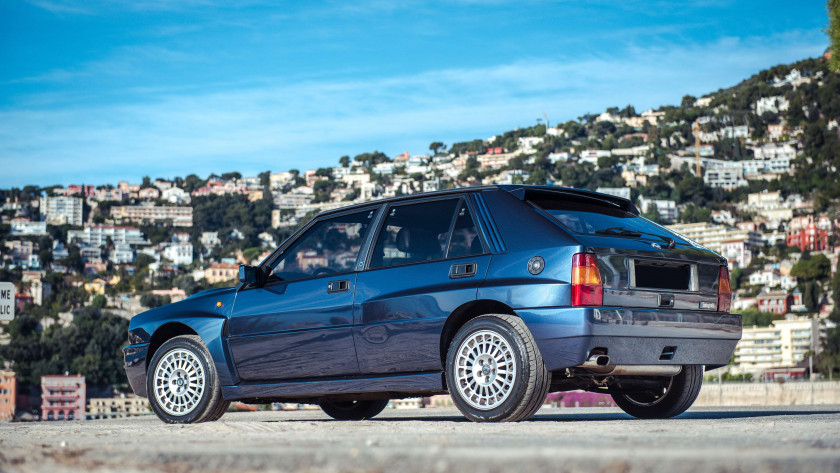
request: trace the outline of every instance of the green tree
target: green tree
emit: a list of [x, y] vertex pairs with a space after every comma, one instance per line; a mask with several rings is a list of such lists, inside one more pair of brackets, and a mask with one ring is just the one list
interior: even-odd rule
[[438, 154], [438, 152], [441, 148], [445, 149], [446, 146], [442, 142], [437, 141], [433, 142], [429, 145], [430, 152], [431, 150], [432, 152], [433, 157], [434, 156]]
[[811, 256], [804, 254], [792, 268], [790, 274], [795, 277], [800, 278], [805, 281], [825, 280], [830, 275], [831, 265], [830, 261], [825, 255], [819, 254]]
[[90, 306], [90, 307], [96, 309], [102, 309], [106, 307], [107, 301], [106, 297], [102, 295], [96, 295], [96, 297], [95, 295], [91, 301]]
[[829, 64], [830, 69], [834, 72], [840, 72], [840, 0], [827, 0], [827, 6], [829, 22], [826, 30], [829, 40], [829, 49], [831, 53]]
[[258, 177], [260, 181], [260, 185], [264, 188], [266, 188], [270, 187], [270, 178], [271, 172], [269, 171], [265, 171], [258, 174]]
[[26, 385], [38, 385], [42, 375], [61, 373], [68, 371], [84, 375], [89, 386], [125, 385], [125, 376], [122, 361], [121, 348], [127, 344], [126, 335], [129, 321], [92, 307], [87, 307], [77, 312], [72, 323], [66, 327], [56, 324], [43, 331], [39, 330], [39, 319], [32, 314], [22, 314], [9, 324], [10, 343], [0, 347], [0, 357], [11, 362], [21, 384]]
[[148, 267], [151, 264], [155, 262], [154, 257], [144, 253], [139, 253], [136, 258], [135, 262], [135, 266], [138, 272], [143, 269]]

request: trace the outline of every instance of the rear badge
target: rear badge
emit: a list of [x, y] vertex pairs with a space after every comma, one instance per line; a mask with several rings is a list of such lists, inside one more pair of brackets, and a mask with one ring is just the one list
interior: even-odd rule
[[651, 246], [657, 249], [662, 249], [662, 246], [658, 243], [654, 243], [656, 242], [652, 243], [651, 242]]
[[699, 302], [699, 308], [702, 309], [711, 309], [713, 310], [717, 308], [716, 304], [712, 302]]

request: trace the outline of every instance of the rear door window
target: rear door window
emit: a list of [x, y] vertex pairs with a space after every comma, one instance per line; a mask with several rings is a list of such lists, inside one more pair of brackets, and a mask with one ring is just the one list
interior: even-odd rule
[[449, 240], [450, 229], [460, 198], [455, 198], [410, 204], [396, 205], [390, 208], [384, 222], [382, 230], [377, 239], [369, 268], [381, 268], [443, 259]]
[[455, 258], [472, 256], [484, 253], [484, 249], [476, 228], [475, 222], [470, 212], [466, 201], [462, 200], [460, 203], [458, 212], [452, 232], [448, 255], [449, 258]]

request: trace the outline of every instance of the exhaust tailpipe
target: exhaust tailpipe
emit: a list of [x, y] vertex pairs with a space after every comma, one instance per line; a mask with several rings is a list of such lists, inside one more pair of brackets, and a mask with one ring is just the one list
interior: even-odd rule
[[604, 355], [592, 355], [586, 362], [578, 367], [592, 374], [603, 375], [619, 375], [642, 376], [674, 376], [680, 373], [683, 368], [679, 365], [610, 365], [610, 356]]

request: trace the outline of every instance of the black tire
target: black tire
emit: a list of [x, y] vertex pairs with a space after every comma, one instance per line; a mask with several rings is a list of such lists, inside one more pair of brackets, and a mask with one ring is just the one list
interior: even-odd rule
[[[459, 330], [449, 346], [446, 364], [446, 376], [447, 386], [454, 403], [466, 418], [476, 422], [506, 422], [526, 420], [535, 414], [544, 402], [551, 383], [551, 377], [545, 366], [532, 334], [522, 320], [515, 316], [496, 314], [479, 316], [469, 321]], [[488, 362], [490, 373], [484, 373], [485, 367], [478, 368], [482, 354], [471, 365], [464, 361], [465, 354], [475, 350], [476, 345], [462, 344], [477, 337], [494, 336], [488, 334], [493, 334], [503, 340], [510, 351], [511, 358], [503, 358], [504, 364], [515, 369], [511, 375], [512, 383], [510, 387], [497, 390], [499, 395], [486, 403], [486, 407], [481, 407], [480, 392], [471, 388], [484, 382], [486, 386], [493, 386], [497, 377], [505, 383], [498, 360]], [[459, 359], [465, 363], [461, 368], [461, 378], [457, 374]], [[503, 349], [495, 352], [502, 353]]]
[[218, 405], [217, 409], [207, 417], [204, 421], [206, 422], [210, 422], [219, 420], [227, 411], [230, 406], [230, 401], [223, 401], [216, 404]]
[[616, 404], [625, 412], [635, 417], [645, 419], [660, 419], [674, 417], [684, 412], [693, 404], [700, 392], [703, 374], [703, 365], [687, 365], [682, 367], [682, 371], [671, 379], [664, 394], [649, 393], [631, 394], [615, 394], [611, 395]]
[[377, 415], [383, 411], [390, 400], [384, 400], [354, 401], [321, 403], [320, 406], [325, 413], [334, 419], [339, 420], [360, 420], [369, 419]]
[[[155, 353], [149, 365], [146, 382], [148, 397], [153, 412], [166, 423], [178, 424], [196, 423], [219, 419], [227, 407], [226, 402], [222, 399], [221, 390], [213, 361], [206, 347], [198, 336], [187, 335], [175, 337], [165, 342]], [[204, 386], [195, 396], [195, 401], [183, 409], [184, 413], [172, 412], [175, 408], [171, 405], [163, 405], [155, 389], [159, 388], [164, 392], [168, 387], [163, 384], [163, 380], [155, 378], [155, 370], [164, 367], [161, 361], [169, 355], [176, 352], [180, 355], [191, 354], [194, 369], [199, 373], [204, 373]], [[160, 387], [155, 385], [161, 383]], [[173, 385], [175, 380], [173, 375]]]

